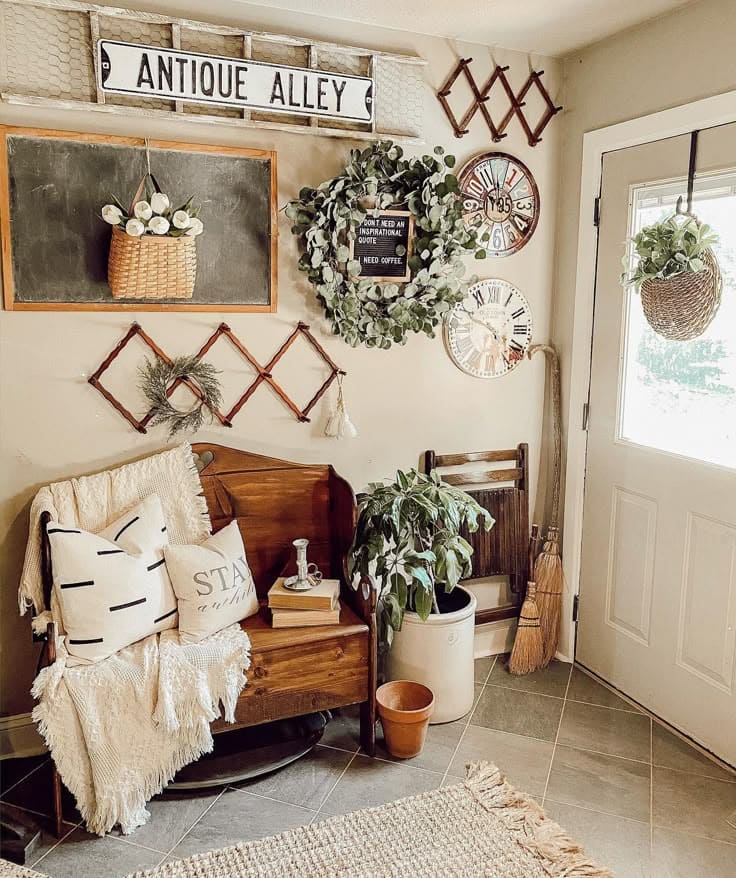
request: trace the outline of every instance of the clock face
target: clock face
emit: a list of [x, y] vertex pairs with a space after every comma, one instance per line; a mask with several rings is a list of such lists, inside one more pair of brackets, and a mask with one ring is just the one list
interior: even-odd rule
[[531, 237], [537, 225], [539, 213], [539, 195], [537, 186], [530, 172], [523, 163], [508, 154], [497, 152], [483, 154], [469, 161], [463, 168], [458, 177], [464, 219], [467, 225], [478, 230], [478, 244], [491, 256], [498, 257], [510, 255], [525, 245]]
[[444, 325], [445, 342], [450, 356], [458, 367], [469, 374], [481, 378], [497, 377], [510, 372], [524, 357], [532, 338], [532, 318], [528, 302], [521, 292], [507, 281], [496, 279], [481, 280], [470, 287], [464, 299], [449, 312]]

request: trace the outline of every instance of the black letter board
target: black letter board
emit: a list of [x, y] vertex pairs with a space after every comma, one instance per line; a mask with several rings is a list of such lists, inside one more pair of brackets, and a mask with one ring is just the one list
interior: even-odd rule
[[[377, 217], [369, 214], [356, 230], [356, 238], [351, 244], [351, 259], [357, 260], [361, 266], [360, 277], [381, 281], [405, 282], [410, 280], [409, 260], [413, 230], [413, 215], [408, 211], [385, 210], [379, 212]], [[396, 253], [397, 248], [404, 248], [400, 255]]]

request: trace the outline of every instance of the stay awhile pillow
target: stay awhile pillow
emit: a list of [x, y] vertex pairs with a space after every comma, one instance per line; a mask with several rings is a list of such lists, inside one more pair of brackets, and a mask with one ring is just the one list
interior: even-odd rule
[[170, 545], [165, 548], [165, 558], [178, 604], [180, 638], [182, 642], [193, 643], [257, 612], [258, 602], [254, 583], [246, 558], [245, 550], [237, 521], [231, 523], [199, 545]]
[[53, 581], [60, 607], [66, 636], [66, 649], [77, 663], [94, 663], [153, 633], [177, 626], [176, 602], [162, 552], [168, 543], [167, 529], [159, 496], [152, 495], [97, 534], [51, 522], [46, 526], [50, 544]]

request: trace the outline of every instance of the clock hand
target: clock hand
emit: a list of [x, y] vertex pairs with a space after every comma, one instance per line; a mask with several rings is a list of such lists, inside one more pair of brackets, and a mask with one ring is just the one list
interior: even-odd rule
[[486, 322], [476, 317], [471, 314], [469, 314], [471, 321], [487, 329], [491, 329]]
[[494, 326], [491, 325], [484, 321], [475, 321], [477, 322], [493, 335], [494, 339], [498, 340], [498, 334]]

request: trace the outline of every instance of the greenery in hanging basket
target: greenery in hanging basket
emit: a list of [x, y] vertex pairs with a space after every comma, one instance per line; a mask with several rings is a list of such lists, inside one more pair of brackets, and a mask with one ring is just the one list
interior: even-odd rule
[[[621, 281], [626, 285], [632, 285], [639, 288], [644, 281], [655, 279], [670, 279], [681, 274], [703, 271], [705, 267], [704, 255], [719, 239], [708, 225], [699, 223], [694, 217], [675, 215], [644, 228], [629, 240], [629, 249], [623, 259], [624, 271]], [[630, 255], [632, 249], [636, 261], [634, 268], [630, 273]]]
[[376, 581], [379, 594], [379, 629], [381, 645], [390, 648], [394, 630], [400, 630], [405, 610], [413, 610], [425, 621], [432, 611], [439, 612], [435, 591], [436, 584], [450, 593], [462, 578], [470, 575], [472, 547], [459, 533], [463, 524], [473, 533], [482, 526], [488, 532], [495, 521], [469, 494], [442, 481], [436, 473], [426, 476], [413, 469], [405, 473], [399, 470], [392, 484], [372, 483], [367, 493], [358, 495], [359, 515], [353, 544], [348, 559], [349, 576], [370, 577]]
[[[307, 274], [335, 332], [353, 347], [363, 343], [370, 347], [388, 348], [394, 343], [405, 344], [409, 332], [424, 333], [431, 337], [442, 318], [463, 296], [465, 268], [462, 257], [473, 250], [480, 259], [486, 252], [476, 249], [476, 233], [463, 221], [457, 178], [449, 172], [456, 160], [437, 145], [433, 154], [404, 159], [402, 148], [390, 141], [380, 141], [362, 150], [353, 149], [344, 172], [314, 188], [302, 188], [299, 198], [287, 204], [286, 215], [293, 221], [292, 232], [300, 237], [305, 248], [298, 267]], [[406, 283], [379, 283], [369, 278], [360, 278], [360, 262], [350, 259], [349, 243], [355, 239], [358, 226], [369, 215], [386, 209], [409, 210], [415, 218], [415, 236], [409, 263], [412, 278]]]

